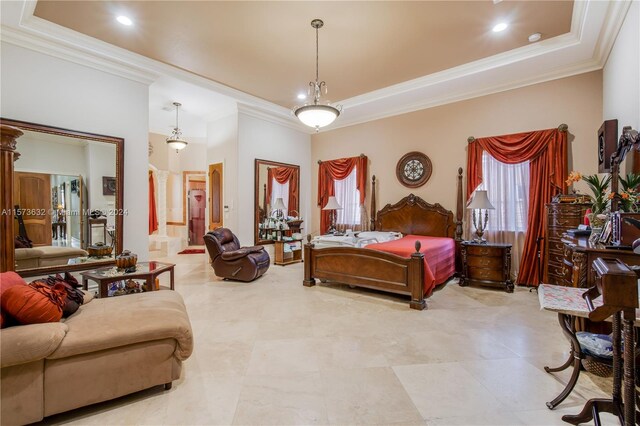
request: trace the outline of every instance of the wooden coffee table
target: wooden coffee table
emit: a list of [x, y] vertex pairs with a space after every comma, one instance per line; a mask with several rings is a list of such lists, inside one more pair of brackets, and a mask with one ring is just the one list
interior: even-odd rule
[[174, 268], [175, 264], [152, 261], [147, 262], [138, 262], [136, 266], [136, 271], [128, 273], [115, 267], [107, 267], [81, 272], [82, 278], [82, 285], [84, 290], [88, 290], [88, 280], [96, 281], [99, 285], [98, 298], [107, 297], [108, 293], [108, 284], [128, 279], [144, 279], [146, 283], [147, 289], [155, 290], [155, 281], [156, 277], [165, 272], [169, 271], [170, 275], [170, 289], [174, 291]]

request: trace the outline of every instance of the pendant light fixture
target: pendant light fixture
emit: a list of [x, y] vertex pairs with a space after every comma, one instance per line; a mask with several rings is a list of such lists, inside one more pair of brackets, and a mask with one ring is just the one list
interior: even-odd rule
[[182, 138], [182, 133], [179, 127], [178, 120], [178, 111], [181, 104], [177, 102], [173, 102], [173, 104], [176, 108], [176, 125], [171, 134], [166, 140], [167, 145], [171, 148], [176, 149], [176, 153], [183, 149], [188, 145], [187, 141]]
[[324, 89], [325, 96], [327, 92], [327, 87], [325, 81], [319, 81], [318, 64], [318, 30], [324, 26], [323, 20], [317, 19], [311, 20], [311, 25], [316, 31], [316, 80], [309, 83], [309, 97], [313, 95], [313, 100], [300, 107], [294, 108], [293, 112], [303, 124], [316, 129], [316, 133], [321, 128], [330, 124], [341, 114], [342, 106], [338, 105], [335, 107], [327, 103], [321, 103], [321, 93]]

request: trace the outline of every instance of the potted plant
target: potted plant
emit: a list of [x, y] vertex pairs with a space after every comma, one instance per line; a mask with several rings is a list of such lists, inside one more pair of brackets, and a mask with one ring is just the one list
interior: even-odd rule
[[566, 182], [568, 186], [581, 180], [587, 183], [593, 194], [591, 197], [592, 206], [588, 217], [592, 228], [598, 228], [602, 226], [606, 218], [605, 214], [608, 207], [610, 196], [607, 196], [607, 192], [611, 179], [611, 175], [607, 174], [601, 178], [597, 174], [585, 176], [578, 172], [572, 170]]

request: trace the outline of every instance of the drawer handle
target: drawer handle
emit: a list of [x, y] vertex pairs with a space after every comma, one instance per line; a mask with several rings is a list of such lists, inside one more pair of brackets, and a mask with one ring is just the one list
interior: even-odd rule
[[491, 275], [491, 271], [485, 271], [482, 270], [478, 271], [478, 276], [481, 278], [487, 278]]
[[488, 259], [481, 259], [479, 263], [479, 266], [490, 266], [492, 262]]
[[491, 253], [492, 252], [488, 249], [480, 249], [478, 252], [479, 255], [487, 255]]

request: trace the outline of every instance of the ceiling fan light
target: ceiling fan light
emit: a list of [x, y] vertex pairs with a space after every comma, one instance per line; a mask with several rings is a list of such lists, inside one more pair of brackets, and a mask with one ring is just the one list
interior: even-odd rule
[[329, 105], [308, 105], [297, 108], [294, 113], [302, 123], [317, 130], [330, 124], [339, 116], [340, 112], [338, 109]]

